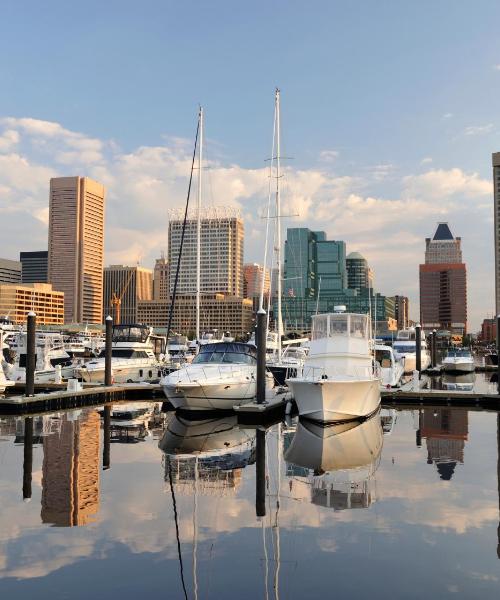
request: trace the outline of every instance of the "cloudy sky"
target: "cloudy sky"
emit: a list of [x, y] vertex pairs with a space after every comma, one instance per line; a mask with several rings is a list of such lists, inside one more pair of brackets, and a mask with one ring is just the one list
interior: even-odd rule
[[254, 2], [249, 4], [230, 2], [86, 1], [84, 5], [53, 0], [45, 2], [3, 0], [0, 27], [0, 221], [3, 226], [0, 256], [15, 259], [20, 251], [47, 247], [48, 188], [50, 176], [88, 174], [108, 187], [106, 242], [106, 262], [151, 265], [165, 247], [169, 209], [184, 204], [199, 102], [206, 111], [207, 158], [205, 203], [240, 207], [246, 222], [245, 260], [262, 261], [263, 215], [267, 198], [266, 159], [271, 152], [274, 87], [282, 89], [283, 154], [289, 157], [283, 182], [284, 214], [298, 214], [283, 224], [326, 230], [330, 238], [346, 240], [348, 251], [360, 250], [373, 266], [378, 291], [410, 295], [412, 316], [418, 317], [418, 264], [423, 261], [425, 236], [431, 236], [438, 220], [448, 221], [454, 234], [462, 237], [469, 282], [469, 319], [473, 329], [494, 310], [491, 152], [500, 150], [499, 98], [500, 94], [500, 4], [495, 1], [379, 1]]

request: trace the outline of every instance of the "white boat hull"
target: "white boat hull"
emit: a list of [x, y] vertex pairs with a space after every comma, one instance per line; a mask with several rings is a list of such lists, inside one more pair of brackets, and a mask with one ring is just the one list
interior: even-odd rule
[[[397, 355], [397, 358], [404, 357], [404, 374], [412, 374], [416, 369], [416, 354], [412, 353], [408, 353], [410, 354]], [[421, 370], [424, 371], [430, 367], [431, 361], [430, 354], [426, 351], [423, 350], [421, 354]]]
[[181, 382], [163, 383], [162, 387], [165, 395], [175, 409], [194, 410], [232, 410], [234, 406], [239, 405], [255, 397], [256, 393], [256, 383], [254, 379], [250, 380], [246, 379], [243, 381], [231, 381], [210, 383], [205, 381], [201, 383], [195, 382]]
[[475, 371], [475, 366], [473, 361], [458, 361], [448, 362], [445, 360], [442, 365], [442, 367], [445, 372], [468, 373]]
[[[148, 364], [139, 366], [135, 365], [126, 366], [122, 364], [114, 366], [112, 362], [112, 377], [114, 383], [141, 382], [145, 381], [158, 380], [161, 376], [161, 372], [157, 365]], [[104, 383], [105, 375], [105, 371], [104, 367], [99, 367], [93, 368], [84, 366], [75, 370], [77, 377], [88, 383]]]
[[362, 380], [358, 379], [338, 378], [315, 380], [309, 379], [291, 378], [286, 381], [291, 390], [299, 411], [299, 415], [316, 421], [329, 422], [355, 419], [369, 416], [380, 406], [380, 380], [376, 378]]

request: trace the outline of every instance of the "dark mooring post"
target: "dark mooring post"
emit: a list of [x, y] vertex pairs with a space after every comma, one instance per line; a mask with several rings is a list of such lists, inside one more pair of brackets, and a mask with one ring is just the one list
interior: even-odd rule
[[34, 383], [36, 364], [36, 312], [30, 311], [27, 316], [27, 327], [26, 350], [26, 373], [25, 396], [34, 396]]
[[105, 320], [105, 380], [104, 382], [105, 386], [112, 386], [112, 369], [111, 365], [112, 351], [112, 328], [113, 322], [112, 317], [108, 315]]
[[33, 453], [33, 417], [27, 417], [24, 421], [24, 448], [23, 471], [23, 499], [27, 500], [31, 499], [32, 493], [32, 475]]
[[437, 348], [436, 337], [437, 333], [435, 329], [432, 331], [431, 338], [431, 356], [432, 366], [433, 368], [437, 366]]
[[266, 449], [265, 444], [266, 432], [257, 429], [256, 434], [256, 517], [264, 517], [266, 514], [265, 499], [266, 477], [266, 472], [265, 468], [266, 464]]
[[257, 404], [263, 404], [265, 400], [266, 380], [266, 314], [265, 310], [261, 308], [257, 313], [256, 343], [257, 347]]
[[110, 432], [111, 410], [111, 405], [104, 406], [103, 423], [103, 470], [106, 470], [110, 468]]
[[419, 378], [420, 378], [421, 370], [421, 325], [417, 324], [415, 327], [416, 354], [416, 370], [417, 370], [419, 374]]
[[[500, 356], [500, 314], [498, 314], [496, 320], [496, 338], [497, 356]], [[497, 360], [497, 390], [500, 395], [500, 361]]]

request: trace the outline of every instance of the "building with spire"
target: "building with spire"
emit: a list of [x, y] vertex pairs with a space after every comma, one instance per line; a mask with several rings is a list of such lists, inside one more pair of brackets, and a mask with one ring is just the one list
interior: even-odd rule
[[421, 323], [424, 329], [429, 330], [435, 329], [447, 330], [456, 335], [464, 335], [467, 330], [467, 293], [466, 266], [462, 260], [461, 237], [454, 237], [447, 223], [442, 222], [437, 225], [433, 238], [426, 238], [425, 263], [420, 265], [419, 269], [420, 291], [420, 309]]

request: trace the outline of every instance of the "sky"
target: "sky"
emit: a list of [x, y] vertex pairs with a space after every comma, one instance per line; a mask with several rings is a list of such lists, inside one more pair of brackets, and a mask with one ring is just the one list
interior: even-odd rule
[[214, 0], [210, 2], [128, 1], [84, 2], [2, 0], [0, 24], [0, 216], [2, 245], [0, 257], [18, 259], [18, 251], [46, 249], [49, 181], [52, 176], [87, 175], [107, 185], [105, 264], [140, 264], [149, 267], [166, 247], [169, 210], [184, 205], [199, 103], [205, 108], [206, 128], [204, 204], [238, 207], [245, 221], [245, 262], [262, 262], [268, 179], [266, 158], [271, 154], [274, 88], [281, 88], [283, 155], [288, 157], [282, 181], [283, 213], [283, 228], [303, 226], [326, 231], [330, 239], [345, 240], [348, 251], [361, 251], [375, 272], [375, 286], [380, 293], [409, 295], [411, 316], [418, 319], [418, 266], [424, 259], [425, 237], [431, 237], [438, 221], [448, 221], [453, 234], [462, 237], [464, 259], [467, 263], [469, 324], [473, 331], [494, 311], [493, 202], [490, 153], [500, 150], [500, 35], [500, 3], [487, 0], [402, 2], [398, 0], [241, 2]]

